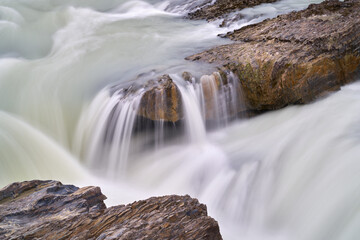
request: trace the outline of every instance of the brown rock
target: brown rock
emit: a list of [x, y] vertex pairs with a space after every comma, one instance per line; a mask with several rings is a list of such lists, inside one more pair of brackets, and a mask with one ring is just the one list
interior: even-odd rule
[[189, 19], [205, 19], [209, 21], [211, 21], [220, 18], [224, 18], [228, 14], [235, 11], [250, 7], [253, 7], [260, 4], [265, 3], [269, 3], [277, 1], [275, 0], [218, 0], [212, 5], [206, 5], [195, 11], [188, 14]]
[[152, 120], [162, 120], [170, 122], [176, 122], [183, 118], [183, 112], [181, 94], [179, 90], [171, 78], [167, 75], [162, 75], [157, 81], [153, 82], [148, 82], [148, 85], [146, 91], [143, 95], [139, 106], [138, 115], [146, 118]]
[[354, 81], [360, 72], [360, 0], [354, 0], [342, 2], [334, 0], [308, 6], [306, 10], [295, 12], [240, 29], [228, 34], [227, 37], [238, 42], [231, 44], [217, 47], [199, 54], [188, 57], [187, 60], [198, 60], [217, 64], [222, 69], [233, 71], [239, 78], [243, 91], [247, 107], [251, 110], [268, 110], [281, 108], [290, 104], [307, 103], [328, 92], [339, 89], [341, 85]]
[[221, 239], [219, 228], [215, 220], [207, 216], [206, 206], [187, 196], [174, 196], [154, 197], [143, 201], [139, 201], [128, 205], [124, 205], [107, 208], [103, 202], [105, 198], [98, 187], [88, 187], [80, 188], [70, 185], [63, 185], [59, 182], [53, 181], [32, 181], [12, 184], [0, 190], [0, 239], [96, 239], [101, 240], [110, 239]]

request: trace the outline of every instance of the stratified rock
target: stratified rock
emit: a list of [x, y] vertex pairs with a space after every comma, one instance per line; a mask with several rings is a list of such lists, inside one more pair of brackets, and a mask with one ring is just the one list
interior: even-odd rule
[[265, 3], [271, 3], [277, 1], [275, 0], [216, 0], [215, 4], [209, 5], [210, 4], [206, 5], [203, 6], [199, 9], [195, 11], [188, 14], [189, 19], [205, 19], [209, 21], [211, 21], [220, 18], [225, 18], [227, 14], [231, 13], [232, 12], [244, 9], [244, 8], [253, 7], [260, 4]]
[[149, 81], [146, 87], [146, 91], [143, 95], [139, 106], [138, 115], [151, 120], [162, 120], [170, 122], [177, 122], [183, 118], [183, 112], [181, 94], [178, 88], [169, 75], [163, 75], [156, 81]]
[[101, 192], [98, 187], [88, 187], [80, 188], [70, 185], [64, 185], [56, 181], [32, 181], [12, 184], [0, 190], [0, 239], [95, 239], [99, 240], [112, 239], [204, 239], [214, 240], [221, 239], [217, 222], [213, 219], [207, 216], [206, 206], [187, 196], [174, 196], [154, 197], [143, 201], [139, 201], [128, 205], [124, 205], [107, 208], [103, 201], [106, 197]]
[[217, 64], [220, 68], [233, 71], [239, 78], [243, 91], [247, 107], [251, 110], [268, 110], [281, 108], [287, 105], [307, 103], [331, 91], [338, 90], [340, 86], [355, 80], [359, 76], [360, 70], [360, 0], [342, 1], [331, 0], [315, 5], [310, 5], [306, 10], [295, 12], [240, 29], [228, 34], [227, 37], [238, 42], [217, 47], [199, 54], [188, 57], [187, 60], [198, 60]]

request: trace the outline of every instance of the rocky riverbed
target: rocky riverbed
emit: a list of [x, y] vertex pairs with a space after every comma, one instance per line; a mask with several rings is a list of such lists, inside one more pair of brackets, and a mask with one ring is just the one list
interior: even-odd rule
[[214, 48], [187, 58], [189, 60], [215, 63], [225, 71], [229, 70], [235, 72], [238, 77], [244, 92], [247, 108], [255, 110], [269, 110], [278, 109], [291, 104], [299, 104], [308, 103], [329, 92], [337, 90], [343, 85], [355, 80], [360, 71], [360, 2], [355, 0], [341, 2], [337, 1], [326, 1], [320, 4], [312, 4], [305, 10], [280, 16], [276, 18], [242, 28], [224, 36], [237, 42], [235, 43]]
[[[187, 60], [211, 63], [217, 66], [218, 72], [210, 75], [221, 76], [221, 80], [216, 79], [217, 90], [227, 85], [229, 72], [234, 72], [238, 80], [242, 97], [237, 99], [239, 108], [234, 111], [241, 112], [260, 112], [282, 108], [288, 105], [309, 103], [329, 93], [340, 89], [342, 85], [356, 80], [360, 73], [360, 2], [356, 0], [348, 0], [343, 2], [336, 0], [332, 0], [310, 5], [307, 9], [297, 12], [293, 12], [230, 32], [221, 37], [232, 39], [234, 43], [216, 47], [206, 51], [187, 57]], [[139, 114], [154, 120], [163, 120], [173, 122], [181, 120], [181, 113], [162, 114], [164, 104], [153, 105], [151, 101], [143, 101]], [[172, 106], [181, 106], [178, 90], [173, 89], [166, 94]], [[206, 98], [211, 99], [215, 97], [216, 91], [206, 92]], [[143, 109], [152, 109], [153, 112], [144, 113]], [[211, 6], [207, 6], [199, 10], [203, 11]], [[212, 104], [205, 104], [207, 108], [211, 108]], [[196, 79], [200, 84], [204, 84], [200, 79]], [[209, 113], [213, 109], [206, 109]]]
[[95, 239], [99, 240], [122, 239], [207, 239], [211, 240], [222, 239], [217, 222], [207, 215], [207, 207], [189, 196], [178, 196], [174, 195], [161, 197], [155, 197], [125, 205], [121, 205], [107, 208], [104, 203], [105, 198], [99, 187], [87, 187], [79, 188], [72, 185], [64, 185], [57, 181], [43, 181], [36, 180], [14, 183], [0, 190], [0, 239]]
[[226, 20], [229, 14], [243, 9], [246, 8], [255, 6], [264, 3], [271, 3], [277, 1], [275, 0], [218, 0], [213, 3], [214, 4], [209, 4], [202, 6], [196, 10], [189, 13], [188, 16], [191, 19], [205, 19], [209, 21], [212, 21], [220, 18]]

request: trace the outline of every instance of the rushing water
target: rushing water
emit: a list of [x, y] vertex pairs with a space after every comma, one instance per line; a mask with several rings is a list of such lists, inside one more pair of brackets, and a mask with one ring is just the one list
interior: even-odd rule
[[[310, 239], [356, 239], [360, 234], [359, 198], [360, 194], [360, 83], [355, 83], [326, 98], [305, 106], [289, 107], [248, 120], [229, 121], [232, 110], [238, 108], [238, 101], [224, 101], [240, 97], [234, 77], [230, 85], [215, 90], [214, 76], [199, 76], [212, 71], [212, 66], [185, 62], [184, 57], [215, 45], [229, 43], [225, 39], [216, 38], [217, 34], [279, 14], [304, 8], [313, 1], [284, 0], [240, 11], [245, 18], [228, 24], [228, 28], [219, 28], [217, 23], [184, 20], [182, 15], [195, 6], [193, 1], [138, 1], [110, 0], [98, 1], [0, 0], [0, 185], [34, 178], [59, 180], [79, 185], [100, 185], [108, 199], [107, 205], [125, 203], [155, 195], [172, 194], [190, 194], [208, 205], [209, 213], [218, 220], [224, 239]], [[125, 89], [130, 85], [138, 84], [167, 72], [178, 86], [182, 96], [185, 116], [183, 126], [168, 126], [160, 120], [152, 127], [152, 131], [131, 132], [138, 124], [135, 116], [144, 88], [138, 87], [130, 95]], [[215, 128], [204, 125], [204, 118], [211, 113], [205, 111], [205, 90], [217, 93], [212, 103]], [[185, 70], [190, 71], [198, 80], [192, 83], [183, 81], [181, 73]], [[212, 1], [198, 1], [199, 6]]]

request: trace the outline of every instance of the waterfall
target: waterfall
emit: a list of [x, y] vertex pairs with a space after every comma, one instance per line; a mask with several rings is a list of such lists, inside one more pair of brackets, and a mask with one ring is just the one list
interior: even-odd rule
[[87, 165], [98, 170], [105, 170], [105, 174], [111, 178], [120, 177], [124, 177], [126, 169], [130, 147], [133, 128], [138, 108], [142, 94], [142, 88], [134, 94], [127, 94], [124, 89], [117, 90], [109, 97], [109, 90], [105, 89], [99, 93], [90, 106], [82, 116], [79, 122], [74, 149], [79, 155], [80, 158], [84, 159]]
[[[217, 127], [228, 125], [229, 120], [236, 118], [238, 109], [237, 105], [242, 103], [242, 99], [238, 95], [239, 85], [238, 80], [233, 73], [229, 73], [225, 83], [218, 72], [211, 75], [203, 75], [198, 81], [193, 77], [191, 81], [186, 80], [178, 74], [169, 75], [181, 95], [181, 104], [184, 115], [179, 121], [184, 127], [184, 134], [181, 127], [176, 127], [175, 123], [164, 123], [169, 120], [162, 119], [156, 110], [162, 108], [175, 96], [162, 94], [160, 83], [155, 83], [154, 106], [147, 105], [145, 108], [153, 107], [155, 120], [147, 119], [141, 116], [139, 112], [139, 106], [145, 92], [149, 91], [149, 86], [141, 87], [132, 86], [124, 88], [121, 84], [112, 88], [107, 87], [100, 92], [83, 114], [78, 124], [75, 140], [74, 150], [78, 155], [90, 167], [110, 178], [125, 177], [132, 149], [135, 149], [135, 153], [139, 153], [139, 149], [148, 149], [151, 144], [154, 150], [163, 147], [170, 137], [184, 135], [185, 140], [196, 145], [202, 145], [206, 143], [206, 125], [213, 128], [214, 123]], [[174, 134], [166, 134], [171, 130]], [[147, 128], [146, 123], [151, 123]], [[135, 128], [140, 123], [139, 129]]]
[[[241, 10], [242, 19], [233, 18], [224, 28], [218, 28], [219, 22], [192, 21], [182, 18], [186, 13], [212, 1], [180, 1], [86, 0], [57, 2], [42, 0], [12, 1], [0, 0], [0, 147], [0, 182], [2, 186], [14, 181], [34, 179], [52, 179], [80, 185], [100, 185], [108, 199], [107, 205], [116, 205], [156, 195], [173, 194], [189, 194], [207, 205], [210, 216], [219, 221], [221, 232], [225, 240], [253, 239], [279, 240], [357, 239], [360, 233], [360, 217], [358, 213], [360, 186], [359, 182], [360, 165], [358, 160], [360, 153], [360, 84], [356, 83], [344, 87], [338, 92], [308, 105], [289, 107], [249, 119], [240, 82], [235, 73], [227, 72], [216, 73], [215, 66], [184, 61], [185, 57], [217, 45], [230, 43], [216, 35], [303, 7], [321, 0], [285, 0]], [[182, 107], [177, 117], [167, 120], [164, 113], [149, 114], [144, 95], [153, 90], [151, 108], [168, 105], [170, 99]], [[166, 95], [157, 79], [167, 73], [181, 96]]]

